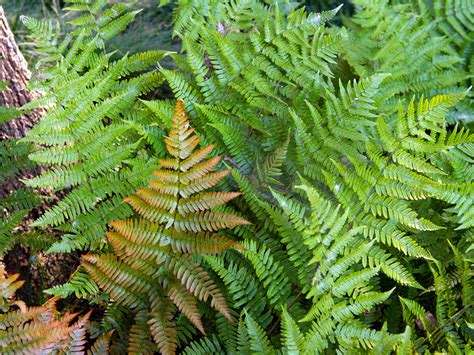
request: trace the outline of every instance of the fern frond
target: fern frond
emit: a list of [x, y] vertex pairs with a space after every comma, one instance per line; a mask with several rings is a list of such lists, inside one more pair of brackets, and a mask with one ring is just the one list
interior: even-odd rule
[[[87, 332], [91, 311], [76, 319], [77, 315], [67, 313], [58, 317], [56, 307], [57, 298], [52, 298], [41, 306], [28, 308], [22, 301], [13, 301], [16, 292], [22, 285], [23, 281], [17, 281], [19, 275], [6, 276], [3, 264], [0, 264], [0, 286], [1, 292], [0, 305], [2, 312], [0, 316], [0, 327], [2, 331], [2, 342], [0, 349], [2, 353], [35, 353], [64, 351], [69, 352], [84, 352], [87, 339]], [[19, 310], [9, 310], [13, 306], [17, 306]]]
[[291, 317], [286, 309], [284, 309], [282, 315], [282, 336], [283, 334], [285, 348], [288, 353], [306, 353], [305, 342], [305, 338], [302, 333], [295, 321]]
[[148, 322], [149, 327], [154, 340], [163, 354], [174, 354], [176, 350], [176, 330], [174, 322], [172, 321], [173, 315], [173, 310], [172, 303], [168, 300], [161, 297], [157, 293], [152, 296], [150, 308], [151, 308], [150, 318]]
[[289, 296], [289, 290], [288, 286], [290, 282], [287, 273], [279, 262], [273, 258], [269, 249], [264, 246], [258, 246], [256, 242], [252, 241], [243, 243], [244, 249], [241, 253], [247, 257], [253, 265], [257, 276], [260, 280], [267, 290], [267, 297], [270, 303], [274, 305], [282, 304]]
[[276, 353], [275, 349], [271, 345], [266, 335], [260, 325], [247, 313], [245, 316], [245, 326], [246, 324], [248, 334], [250, 338], [250, 349], [254, 352], [259, 353], [272, 354]]
[[[83, 265], [91, 277], [119, 303], [138, 310], [148, 309], [151, 334], [163, 353], [173, 353], [176, 349], [177, 340], [172, 305], [176, 306], [201, 332], [205, 332], [195, 298], [204, 301], [210, 300], [211, 305], [227, 318], [231, 318], [224, 296], [206, 271], [187, 255], [197, 252], [206, 253], [217, 253], [233, 247], [243, 249], [236, 242], [212, 232], [222, 229], [250, 223], [242, 218], [233, 214], [210, 210], [211, 208], [222, 205], [238, 196], [238, 193], [216, 192], [200, 192], [205, 189], [215, 186], [226, 174], [211, 172], [221, 158], [212, 158], [201, 163], [212, 150], [213, 145], [196, 151], [199, 139], [191, 128], [182, 102], [178, 101], [171, 125], [171, 130], [165, 142], [168, 153], [174, 158], [160, 160], [160, 165], [166, 168], [154, 172], [154, 180], [149, 181], [151, 188], [138, 190], [136, 194], [125, 199], [138, 214], [138, 218], [110, 222], [113, 231], [105, 233], [116, 254], [90, 255], [83, 257]], [[153, 283], [146, 282], [147, 278], [151, 278]], [[139, 340], [135, 334], [134, 344]]]
[[224, 350], [218, 340], [215, 336], [211, 337], [207, 337], [203, 338], [198, 341], [193, 342], [184, 350], [183, 354], [190, 355], [197, 355], [209, 353], [214, 354], [225, 354]]
[[98, 337], [95, 341], [93, 345], [89, 351], [88, 349], [88, 355], [97, 354], [104, 354], [108, 353], [109, 349], [109, 345], [111, 341], [111, 337], [112, 337], [114, 331], [113, 330]]

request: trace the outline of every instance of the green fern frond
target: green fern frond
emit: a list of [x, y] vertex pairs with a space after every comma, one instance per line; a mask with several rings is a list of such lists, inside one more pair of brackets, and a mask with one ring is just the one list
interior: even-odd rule
[[[377, 73], [392, 73], [390, 77], [384, 81], [377, 96], [386, 98], [391, 96], [400, 97], [416, 95], [434, 96], [436, 94], [452, 92], [462, 92], [462, 84], [468, 77], [468, 72], [463, 69], [461, 53], [454, 51], [451, 43], [456, 41], [452, 30], [447, 37], [444, 29], [448, 21], [455, 20], [456, 16], [451, 15], [447, 17], [441, 14], [443, 8], [454, 8], [453, 2], [436, 1], [429, 5], [414, 1], [391, 3], [384, 1], [377, 2], [362, 0], [356, 0], [357, 11], [353, 18], [345, 18], [346, 25], [353, 29], [349, 33], [353, 45], [344, 53], [344, 57], [355, 70], [357, 74], [363, 77]], [[433, 6], [438, 22], [431, 17], [427, 8]], [[390, 99], [391, 104], [385, 105], [386, 109], [393, 110], [396, 104], [396, 100]], [[461, 9], [465, 5], [453, 12], [464, 14]], [[463, 23], [470, 25], [466, 17]]]
[[284, 309], [282, 315], [282, 335], [284, 339], [284, 343], [286, 351], [290, 354], [295, 353], [306, 353], [305, 342], [305, 338], [295, 321], [291, 317], [286, 309]]
[[251, 262], [255, 269], [255, 273], [267, 291], [267, 297], [269, 302], [274, 305], [282, 304], [289, 296], [289, 278], [283, 266], [276, 260], [272, 256], [269, 249], [264, 246], [258, 246], [256, 242], [252, 241], [247, 241], [242, 243], [242, 244], [245, 249], [240, 252]]
[[226, 353], [215, 336], [211, 337], [206, 337], [192, 343], [184, 350], [183, 354], [190, 355], [213, 354], [224, 354]]
[[67, 283], [62, 285], [55, 286], [51, 288], [43, 291], [49, 294], [63, 298], [66, 298], [73, 294], [78, 298], [83, 298], [87, 297], [91, 295], [95, 295], [99, 292], [99, 288], [95, 282], [91, 279], [89, 275], [81, 270], [76, 270]]
[[[204, 260], [209, 264], [213, 271], [217, 273], [227, 287], [227, 291], [230, 295], [234, 302], [233, 306], [237, 308], [246, 308], [251, 315], [258, 319], [262, 324], [267, 325], [270, 320], [270, 314], [267, 310], [268, 306], [264, 289], [255, 278], [254, 274], [247, 268], [245, 263], [229, 256], [225, 258], [218, 256], [204, 256]], [[231, 259], [227, 264], [226, 259]]]
[[260, 353], [272, 354], [276, 353], [276, 352], [271, 345], [266, 335], [261, 327], [249, 314], [245, 314], [245, 323], [250, 340], [250, 348], [253, 352]]

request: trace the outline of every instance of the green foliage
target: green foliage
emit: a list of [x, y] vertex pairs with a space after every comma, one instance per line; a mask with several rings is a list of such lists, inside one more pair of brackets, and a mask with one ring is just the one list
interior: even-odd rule
[[[355, 0], [344, 10], [321, 7], [319, 13], [310, 12], [291, 1], [215, 0], [174, 1], [174, 35], [182, 42], [181, 53], [171, 55], [174, 67], [158, 62], [170, 53], [160, 50], [114, 58], [107, 45], [137, 14], [127, 2], [71, 1], [71, 24], [78, 27], [63, 37], [55, 24], [24, 18], [45, 55], [39, 63], [34, 86], [45, 94], [21, 110], [44, 106], [48, 111], [22, 142], [30, 159], [47, 169], [24, 183], [31, 188], [51, 188], [63, 197], [32, 224], [41, 230], [53, 228], [62, 238], [50, 247], [49, 252], [91, 251], [67, 283], [46, 291], [56, 296], [84, 298], [104, 310], [97, 335], [116, 330], [111, 352], [173, 353], [183, 349], [186, 354], [223, 353], [360, 353], [469, 352], [472, 347], [472, 245], [474, 225], [474, 136], [469, 129], [472, 121], [472, 95], [467, 87], [472, 79], [472, 17], [466, 1], [387, 1]], [[157, 99], [152, 93], [165, 80], [178, 101]], [[211, 172], [223, 155], [229, 171]], [[14, 196], [20, 212], [32, 200]], [[202, 161], [215, 148], [221, 155]], [[5, 120], [19, 113], [4, 109]], [[227, 227], [236, 227], [220, 235], [211, 233]], [[198, 134], [189, 128], [185, 108]], [[207, 148], [193, 152], [201, 140]], [[14, 158], [13, 163], [6, 173], [15, 175]], [[243, 196], [224, 206], [238, 195], [236, 186]], [[221, 192], [203, 190], [217, 186]], [[200, 339], [196, 328], [207, 335]], [[143, 187], [153, 172], [148, 188]], [[230, 170], [233, 179], [224, 179]]]
[[[32, 150], [31, 144], [25, 143], [19, 143], [17, 139], [13, 138], [8, 138], [0, 141], [0, 255], [4, 255], [16, 243], [24, 236], [23, 233], [17, 233], [16, 229], [30, 210], [38, 204], [39, 200], [36, 194], [30, 189], [19, 187], [15, 181], [34, 168], [34, 164], [28, 160], [28, 155]], [[0, 106], [0, 123], [6, 123], [19, 117], [21, 112], [15, 108]], [[4, 82], [0, 87], [2, 91], [7, 87], [8, 83]]]
[[[442, 235], [446, 230], [456, 244], [463, 241], [461, 229], [472, 228], [472, 135], [463, 125], [462, 115], [471, 115], [464, 103], [456, 105], [459, 111], [453, 115], [449, 110], [470, 94], [463, 86], [470, 76], [463, 65], [465, 55], [454, 48], [433, 23], [414, 15], [415, 5], [391, 5], [386, 2], [356, 2], [356, 16], [345, 20], [348, 28], [329, 28], [324, 25], [338, 10], [309, 15], [301, 9], [255, 1], [214, 3], [210, 1], [179, 2], [175, 11], [175, 34], [183, 40], [182, 56], [174, 57], [179, 70], [160, 69], [175, 95], [189, 104], [188, 110], [201, 131], [224, 150], [245, 202], [244, 209], [255, 224], [238, 230], [245, 241], [244, 261], [234, 252], [204, 258], [212, 269], [221, 276], [236, 307], [245, 308], [251, 318], [259, 321], [262, 329], [274, 329], [271, 318], [282, 317], [282, 304], [287, 303], [291, 318], [319, 321], [329, 316], [318, 313], [319, 299], [314, 299], [314, 311], [303, 296], [316, 297], [325, 295], [334, 302], [343, 288], [335, 287], [335, 295], [327, 292], [341, 277], [348, 290], [375, 275], [372, 270], [353, 269], [354, 262], [381, 272], [360, 295], [365, 308], [354, 305], [351, 311], [334, 310], [323, 303], [337, 319], [326, 328], [319, 323], [317, 328], [333, 334], [334, 343], [314, 345], [316, 349], [336, 346], [347, 351], [354, 347], [368, 350], [418, 347], [408, 339], [414, 334], [398, 315], [383, 329], [398, 334], [392, 338], [365, 329], [366, 323], [383, 324], [379, 315], [400, 304], [383, 286], [398, 284], [397, 294], [420, 292], [429, 285], [430, 280], [415, 277], [437, 256], [442, 242], [428, 241], [429, 236]], [[325, 277], [310, 248], [304, 247], [307, 225], [303, 222], [306, 208], [292, 188], [298, 181], [298, 172], [307, 186], [314, 186], [313, 193], [339, 202], [339, 211], [333, 208], [318, 244], [317, 255], [342, 262], [341, 271], [350, 273], [354, 278], [348, 280], [333, 270]], [[169, 103], [153, 101], [146, 105], [169, 120]], [[349, 314], [362, 318], [344, 328], [335, 322]], [[391, 305], [376, 310], [377, 302], [367, 305], [365, 297]], [[216, 346], [215, 338], [209, 338], [198, 346]], [[236, 344], [237, 340], [224, 338], [219, 345]], [[319, 280], [319, 288], [309, 287], [313, 279]], [[330, 249], [332, 238], [341, 254]], [[350, 250], [349, 236], [358, 238]], [[457, 126], [449, 126], [453, 119], [461, 123]], [[304, 332], [313, 328], [305, 323]], [[337, 223], [332, 233], [330, 223]], [[240, 339], [243, 347], [248, 341]]]
[[135, 105], [138, 96], [149, 92], [161, 84], [161, 75], [145, 70], [167, 54], [161, 51], [153, 51], [126, 56], [115, 61], [110, 60], [111, 55], [104, 52], [103, 40], [123, 29], [130, 19], [130, 15], [122, 15], [126, 9], [122, 3], [104, 10], [98, 15], [105, 5], [104, 1], [97, 1], [89, 6], [88, 2], [74, 2], [74, 10], [83, 9], [80, 16], [95, 19], [91, 26], [80, 25], [80, 31], [68, 34], [64, 39], [60, 39], [57, 26], [50, 22], [41, 22], [28, 17], [22, 20], [36, 37], [41, 50], [49, 54], [39, 62], [45, 65], [34, 86], [45, 93], [42, 97], [24, 106], [23, 110], [39, 107], [47, 107], [47, 112], [22, 141], [34, 144], [37, 149], [28, 157], [40, 165], [50, 167], [41, 174], [25, 181], [26, 185], [35, 188], [51, 188], [55, 191], [64, 191], [64, 197], [32, 224], [37, 227], [53, 227], [64, 232], [62, 239], [50, 248], [49, 252], [69, 252], [76, 249], [98, 249], [104, 246], [103, 234], [109, 221], [129, 216], [132, 211], [128, 206], [121, 204], [121, 200], [145, 182], [143, 177], [152, 171], [157, 161], [143, 150], [144, 142], [137, 138], [136, 131], [142, 122], [137, 118], [133, 126], [127, 122], [140, 114], [140, 107]]
[[[408, 324], [418, 322], [421, 328], [426, 332], [427, 336], [417, 340], [422, 347], [434, 351], [461, 353], [467, 351], [467, 345], [473, 336], [472, 322], [474, 314], [472, 309], [473, 285], [472, 275], [468, 270], [473, 261], [466, 256], [469, 252], [464, 255], [455, 247], [451, 245], [454, 259], [443, 263], [436, 261], [430, 267], [434, 280], [434, 287], [430, 290], [436, 294], [436, 300], [433, 312], [428, 311], [415, 300], [400, 298], [403, 306], [403, 314]], [[452, 265], [454, 268], [456, 277], [453, 282], [449, 278], [447, 271]], [[459, 305], [458, 299], [462, 299]]]
[[[396, 99], [402, 96], [410, 97], [413, 95], [429, 97], [439, 94], [462, 93], [464, 83], [472, 78], [472, 72], [469, 68], [472, 54], [472, 35], [473, 21], [468, 9], [468, 1], [446, 1], [436, 0], [429, 4], [423, 1], [399, 1], [401, 4], [392, 4], [388, 1], [353, 0], [357, 10], [353, 18], [346, 19], [345, 24], [354, 30], [350, 32], [351, 47], [344, 54], [344, 58], [354, 69], [357, 76], [364, 77], [378, 73], [388, 73], [392, 74], [379, 89], [377, 96], [396, 104]], [[454, 114], [452, 119], [472, 122], [473, 112], [472, 104], [466, 102], [461, 111]], [[393, 106], [386, 104], [385, 109], [391, 109]]]
[[[388, 300], [394, 289], [381, 292], [371, 280], [379, 273], [380, 267], [370, 261], [371, 250], [375, 250], [373, 241], [368, 243], [362, 238], [362, 228], [353, 226], [347, 222], [348, 214], [343, 212], [340, 206], [335, 206], [329, 201], [321, 197], [315, 189], [307, 185], [299, 186], [306, 192], [311, 206], [310, 212], [288, 221], [287, 231], [293, 227], [293, 233], [300, 234], [304, 246], [297, 252], [303, 255], [309, 254], [311, 258], [304, 266], [312, 278], [301, 282], [304, 287], [301, 292], [311, 301], [300, 305], [306, 310], [297, 312], [289, 295], [278, 300], [279, 305], [287, 304], [291, 311], [285, 306], [281, 309], [282, 339], [269, 339], [261, 325], [260, 318], [253, 318], [249, 312], [256, 313], [250, 306], [236, 333], [230, 333], [230, 337], [244, 337], [240, 340], [229, 338], [229, 334], [221, 334], [220, 345], [226, 347], [227, 353], [232, 351], [228, 344], [238, 343], [237, 352], [244, 353], [247, 345], [253, 353], [277, 353], [271, 342], [275, 342], [277, 346], [282, 347], [282, 353], [320, 353], [324, 351], [338, 349], [342, 352], [360, 350], [377, 350], [379, 340], [391, 344], [386, 349], [390, 350], [409, 342], [409, 338], [402, 341], [402, 336], [378, 332], [363, 322], [365, 313], [376, 308]], [[257, 278], [262, 279], [261, 274], [265, 273], [271, 278], [269, 284], [284, 289], [289, 289], [279, 277], [280, 272], [270, 267], [266, 270], [262, 264], [262, 269], [256, 268]], [[274, 194], [283, 209], [291, 217], [297, 203]], [[217, 345], [215, 340], [206, 338], [198, 345], [192, 344], [188, 353], [203, 353], [196, 350]], [[259, 255], [270, 264], [271, 255], [260, 252], [248, 257], [254, 265], [253, 258]], [[244, 253], [253, 250], [247, 247]], [[236, 292], [230, 287], [230, 293]], [[268, 293], [273, 290], [268, 286]], [[299, 318], [294, 319], [292, 313]], [[304, 330], [300, 329], [301, 322]], [[267, 286], [264, 279], [263, 286]]]

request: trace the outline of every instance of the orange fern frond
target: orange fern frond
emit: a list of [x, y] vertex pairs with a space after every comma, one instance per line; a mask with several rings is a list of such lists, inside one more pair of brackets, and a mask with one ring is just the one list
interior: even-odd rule
[[[57, 297], [52, 298], [41, 306], [28, 308], [23, 302], [11, 300], [17, 290], [24, 283], [17, 280], [19, 275], [6, 276], [3, 264], [0, 261], [0, 297], [3, 304], [2, 309], [3, 313], [0, 313], [0, 331], [1, 335], [0, 348], [0, 354], [78, 353], [84, 353], [87, 345], [87, 331], [89, 327], [89, 319], [91, 311], [81, 317], [74, 313], [67, 313], [59, 317], [56, 307]], [[9, 310], [14, 306], [20, 310]]]
[[175, 282], [171, 281], [168, 287], [168, 295], [173, 303], [177, 306], [180, 311], [185, 314], [188, 319], [205, 335], [205, 331], [202, 324], [200, 315], [195, 298], [188, 292], [184, 285], [179, 282]]
[[[116, 302], [135, 309], [137, 317], [130, 334], [129, 349], [136, 351], [136, 346], [151, 335], [162, 353], [175, 353], [177, 345], [176, 328], [174, 314], [176, 308], [181, 312], [204, 334], [204, 329], [196, 300], [205, 302], [209, 300], [212, 307], [228, 318], [232, 319], [223, 294], [207, 272], [191, 258], [193, 253], [215, 254], [231, 248], [243, 249], [236, 241], [216, 233], [220, 230], [250, 223], [244, 219], [233, 214], [212, 209], [224, 205], [238, 196], [239, 192], [204, 191], [214, 187], [229, 174], [229, 170], [213, 171], [221, 160], [222, 156], [208, 157], [216, 145], [210, 145], [197, 150], [200, 140], [191, 127], [182, 102], [178, 100], [174, 114], [170, 131], [164, 142], [170, 157], [160, 160], [161, 169], [154, 172], [147, 188], [139, 189], [135, 194], [124, 199], [136, 213], [136, 217], [110, 223], [112, 230], [105, 234], [115, 253], [111, 254], [83, 256], [82, 264], [91, 276]], [[145, 314], [149, 328], [143, 331]], [[143, 339], [139, 338], [139, 333], [143, 333]]]

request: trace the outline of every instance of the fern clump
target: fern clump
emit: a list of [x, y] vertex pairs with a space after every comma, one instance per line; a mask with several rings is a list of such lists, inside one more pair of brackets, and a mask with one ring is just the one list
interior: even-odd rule
[[[354, 0], [340, 17], [341, 6], [312, 13], [295, 1], [218, 0], [175, 0], [173, 33], [181, 40], [181, 53], [156, 51], [120, 56], [108, 51], [110, 41], [138, 15], [133, 2], [114, 2], [109, 7], [104, 0], [69, 0], [71, 32], [63, 35], [55, 24], [24, 18], [43, 53], [34, 84], [45, 95], [17, 111], [2, 110], [5, 118], [36, 107], [48, 109], [40, 121], [20, 143], [31, 160], [43, 167], [38, 175], [24, 181], [30, 190], [53, 190], [60, 197], [30, 226], [59, 236], [48, 252], [84, 252], [81, 265], [67, 282], [45, 291], [68, 300], [72, 295], [96, 305], [102, 316], [96, 334], [108, 334], [115, 329], [111, 353], [213, 353], [360, 353], [469, 352], [472, 346], [472, 246], [474, 222], [474, 136], [469, 128], [472, 118], [469, 84], [472, 79], [472, 17], [465, 0], [395, 1]], [[21, 215], [9, 224], [8, 218], [29, 209], [8, 204], [23, 192], [14, 192], [0, 203], [8, 226], [0, 231], [0, 241], [7, 240]], [[162, 99], [155, 89], [166, 81], [175, 99]], [[214, 170], [223, 159], [214, 150], [227, 157], [223, 160], [229, 170]], [[15, 159], [5, 159], [15, 174]], [[169, 54], [175, 65], [160, 61]]]
[[[400, 107], [398, 115], [391, 120], [380, 118], [374, 123], [369, 115], [363, 119], [367, 125], [375, 127], [367, 131], [369, 139], [364, 141], [356, 139], [362, 126], [352, 129], [346, 124], [347, 138], [339, 137], [336, 130], [340, 124], [334, 120], [338, 114], [338, 108], [328, 101], [325, 109], [319, 110], [307, 102], [314, 124], [319, 129], [312, 134], [306, 123], [298, 115], [294, 114], [298, 130], [298, 140], [304, 144], [300, 158], [305, 176], [323, 183], [349, 212], [349, 218], [358, 225], [362, 225], [364, 236], [393, 247], [410, 256], [431, 259], [429, 252], [417, 244], [415, 234], [425, 231], [435, 231], [443, 228], [418, 215], [409, 201], [417, 201], [435, 198], [452, 204], [455, 210], [462, 210], [463, 214], [458, 216], [459, 228], [471, 227], [472, 198], [465, 198], [472, 195], [470, 182], [464, 183], [450, 176], [452, 167], [442, 161], [472, 142], [474, 136], [463, 128], [450, 131], [446, 129], [446, 112], [463, 96], [447, 95], [435, 97], [431, 100], [421, 99], [416, 106], [412, 100], [406, 110]], [[387, 274], [403, 284], [418, 286], [413, 277], [391, 262], [392, 266], [383, 269]], [[343, 96], [337, 104], [342, 106]]]
[[206, 301], [228, 319], [232, 318], [223, 295], [208, 273], [192, 257], [193, 253], [213, 254], [232, 248], [242, 249], [238, 243], [214, 232], [248, 223], [244, 218], [226, 212], [215, 210], [215, 207], [223, 205], [240, 194], [231, 192], [204, 192], [216, 185], [228, 174], [228, 170], [211, 172], [222, 158], [218, 156], [205, 160], [215, 146], [211, 145], [195, 151], [200, 139], [191, 128], [182, 102], [178, 101], [171, 125], [172, 130], [165, 139], [166, 148], [171, 158], [158, 160], [163, 169], [153, 172], [155, 178], [149, 181], [149, 188], [139, 189], [135, 194], [125, 199], [137, 213], [137, 217], [111, 222], [113, 230], [106, 233], [107, 238], [115, 252], [98, 255], [83, 256], [83, 266], [98, 285], [108, 292], [114, 301], [146, 314], [149, 331], [130, 333], [129, 351], [134, 351], [135, 337], [145, 337], [150, 332], [162, 353], [175, 353], [177, 344], [174, 319], [174, 305], [203, 333], [205, 332], [195, 298]]
[[[335, 205], [320, 195], [317, 190], [306, 183], [297, 187], [307, 195], [310, 207], [306, 208], [305, 204], [275, 193], [274, 194], [280, 208], [270, 208], [269, 213], [275, 224], [279, 223], [282, 236], [288, 238], [287, 233], [301, 243], [295, 250], [290, 250], [293, 262], [304, 260], [304, 269], [299, 274], [303, 287], [301, 291], [308, 301], [287, 298], [280, 301], [281, 337], [270, 337], [263, 325], [264, 319], [253, 316], [256, 310], [248, 308], [241, 316], [239, 325], [230, 325], [234, 330], [218, 333], [219, 337], [207, 338], [192, 344], [186, 349], [187, 353], [196, 354], [206, 352], [200, 349], [224, 348], [229, 353], [278, 353], [277, 349], [286, 354], [295, 353], [310, 354], [336, 350], [342, 353], [357, 351], [383, 353], [402, 348], [412, 348], [409, 327], [404, 334], [390, 334], [385, 325], [382, 331], [375, 330], [365, 319], [367, 312], [376, 313], [390, 297], [395, 289], [381, 291], [374, 280], [380, 272], [380, 267], [371, 260], [371, 253], [377, 250], [374, 241], [368, 242], [362, 236], [362, 228], [347, 223], [349, 213], [340, 205]], [[257, 276], [270, 272], [263, 265], [256, 270]], [[258, 257], [244, 251], [252, 263]], [[212, 257], [206, 257], [214, 269], [216, 264]], [[232, 295], [234, 287], [229, 287]]]
[[[432, 282], [425, 272], [438, 254], [452, 255], [445, 242], [435, 243], [447, 234], [465, 250], [462, 231], [472, 228], [472, 135], [462, 123], [451, 127], [454, 109], [460, 108], [470, 94], [463, 86], [470, 76], [463, 68], [464, 55], [450, 47], [451, 39], [435, 31], [435, 26], [414, 15], [412, 4], [394, 5], [385, 2], [357, 1], [356, 16], [346, 20], [347, 28], [325, 26], [338, 9], [315, 14], [294, 7], [257, 2], [217, 2], [209, 1], [178, 2], [175, 14], [175, 32], [183, 41], [183, 54], [174, 57], [179, 70], [160, 69], [175, 95], [188, 103], [188, 110], [206, 136], [225, 150], [233, 176], [243, 195], [243, 210], [255, 224], [239, 230], [246, 250], [238, 252], [230, 251], [218, 256], [205, 256], [206, 261], [225, 283], [235, 306], [243, 310], [265, 330], [275, 331], [274, 318], [281, 319], [284, 303], [290, 316], [299, 320], [312, 313], [316, 323], [331, 315], [309, 311], [306, 298], [319, 294], [309, 286], [314, 279], [326, 294], [335, 280], [325, 280], [313, 259], [311, 248], [305, 247], [304, 230], [308, 228], [303, 222], [306, 209], [294, 187], [301, 177], [322, 196], [338, 203], [343, 211], [339, 228], [352, 231], [366, 248], [361, 263], [380, 270], [370, 283], [379, 292], [396, 287], [391, 294], [386, 293], [367, 313], [358, 313], [363, 322], [383, 326], [382, 313], [389, 314], [386, 332], [405, 336], [404, 344], [416, 349], [407, 339], [417, 332], [401, 318], [401, 304], [394, 294], [407, 295], [423, 291]], [[348, 351], [353, 347], [366, 350], [382, 349], [386, 339], [356, 326], [342, 330], [334, 344], [317, 343], [316, 349], [336, 346]], [[327, 237], [318, 252], [323, 261], [327, 257], [343, 260], [350, 248], [342, 234], [335, 233], [336, 244], [342, 243], [345, 252], [334, 257], [328, 246], [333, 235]], [[240, 347], [223, 326], [217, 333], [225, 339], [217, 342], [231, 352]], [[169, 101], [146, 102], [149, 110], [170, 116]], [[209, 344], [218, 348], [212, 336], [198, 346]], [[371, 295], [372, 289], [362, 287], [362, 294]], [[365, 272], [355, 266], [349, 273]], [[339, 301], [337, 290], [329, 299]], [[354, 343], [343, 343], [349, 337]], [[281, 209], [274, 206], [281, 201]]]
[[[87, 333], [91, 311], [80, 317], [75, 314], [67, 313], [58, 317], [56, 306], [57, 298], [52, 298], [44, 304], [38, 307], [27, 307], [23, 301], [13, 299], [17, 290], [22, 286], [23, 282], [18, 280], [19, 274], [6, 276], [3, 264], [0, 264], [0, 307], [2, 312], [0, 316], [0, 351], [5, 354], [59, 353], [85, 353], [88, 341]], [[94, 354], [98, 351], [106, 352], [108, 348], [112, 333], [112, 331], [96, 339], [88, 353]], [[10, 307], [17, 307], [19, 310], [11, 310]]]

